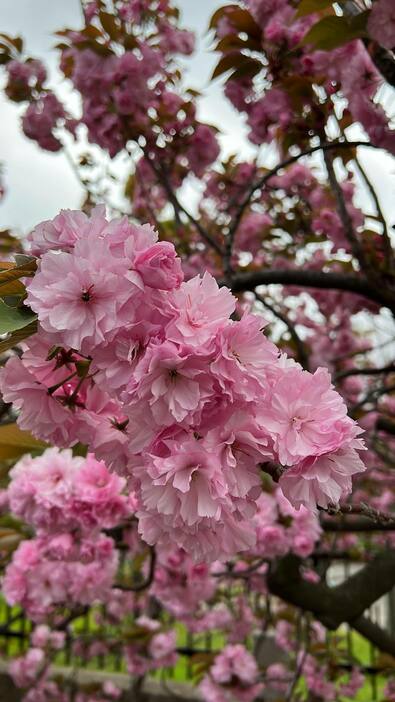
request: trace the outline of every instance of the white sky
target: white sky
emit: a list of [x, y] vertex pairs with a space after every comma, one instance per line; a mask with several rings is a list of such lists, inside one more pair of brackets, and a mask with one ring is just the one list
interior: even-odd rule
[[[77, 208], [81, 201], [82, 191], [64, 155], [44, 152], [32, 141], [24, 137], [20, 124], [20, 116], [24, 108], [9, 102], [4, 96], [0, 94], [0, 160], [4, 168], [4, 177], [7, 193], [0, 207], [0, 229], [9, 226], [22, 232], [26, 231], [40, 221], [54, 216], [62, 208]], [[78, 28], [81, 24], [80, 0], [0, 0], [0, 31], [12, 34], [19, 34], [24, 38], [26, 53], [42, 58], [51, 69], [52, 84], [61, 96], [65, 88], [56, 69], [56, 52], [50, 49], [56, 43], [53, 32], [67, 26]], [[203, 90], [207, 95], [201, 100], [200, 115], [213, 123], [224, 126], [228, 134], [224, 139], [224, 143], [236, 150], [250, 151], [245, 139], [241, 132], [241, 119], [222, 97], [219, 85], [209, 85], [209, 77], [216, 59], [208, 52], [209, 42], [205, 34], [210, 16], [221, 3], [217, 0], [180, 0], [179, 4], [183, 14], [183, 24], [199, 33], [199, 54], [192, 60], [188, 60], [188, 85]]]
[[[53, 217], [62, 208], [78, 208], [81, 202], [82, 191], [72, 170], [64, 155], [45, 152], [38, 148], [34, 142], [24, 137], [20, 125], [20, 115], [24, 108], [11, 103], [0, 95], [0, 160], [4, 167], [4, 177], [7, 193], [0, 207], [0, 228], [9, 227], [22, 233], [27, 231], [40, 221]], [[243, 158], [254, 152], [246, 137], [243, 121], [233, 108], [223, 99], [219, 81], [211, 85], [209, 79], [216, 58], [209, 50], [209, 41], [205, 34], [210, 16], [215, 9], [225, 3], [218, 0], [177, 0], [182, 12], [184, 25], [195, 30], [200, 36], [198, 53], [188, 62], [187, 85], [204, 91], [204, 96], [200, 102], [199, 113], [202, 118], [220, 127], [222, 132], [221, 142], [226, 152], [235, 152]], [[0, 31], [23, 36], [28, 54], [40, 57], [50, 66], [52, 82], [59, 95], [67, 94], [65, 85], [56, 69], [57, 54], [51, 48], [55, 42], [53, 32], [65, 26], [78, 28], [81, 24], [80, 0], [0, 0]], [[394, 197], [395, 193], [394, 162], [390, 157], [372, 150], [364, 150], [360, 155], [362, 162], [375, 183], [390, 224], [395, 223]], [[362, 205], [366, 195], [361, 193], [359, 197]]]

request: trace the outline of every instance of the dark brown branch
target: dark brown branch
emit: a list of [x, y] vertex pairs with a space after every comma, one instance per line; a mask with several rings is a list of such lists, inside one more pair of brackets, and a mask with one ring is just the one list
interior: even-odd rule
[[326, 518], [321, 521], [321, 526], [325, 532], [332, 533], [352, 533], [387, 532], [385, 531], [394, 532], [395, 530], [395, 524], [390, 522], [388, 523], [376, 523], [371, 521], [370, 519], [362, 517], [358, 519], [346, 519], [339, 521]]
[[395, 391], [395, 384], [392, 385], [373, 388], [370, 392], [367, 393], [365, 397], [361, 399], [358, 403], [354, 404], [349, 410], [349, 413], [352, 417], [355, 412], [368, 403], [374, 403], [376, 406], [379, 397], [385, 394]]
[[395, 514], [381, 511], [363, 502], [360, 503], [356, 505], [350, 504], [345, 504], [334, 507], [329, 507], [325, 510], [327, 514], [334, 516], [343, 515], [355, 515], [367, 517], [367, 518], [376, 523], [387, 524], [391, 523], [395, 528]]
[[249, 567], [241, 570], [234, 570], [232, 567], [228, 570], [221, 571], [213, 574], [214, 576], [219, 578], [223, 577], [225, 578], [244, 579], [248, 578], [253, 575], [258, 571], [261, 566], [268, 562], [268, 558], [260, 558], [256, 563]]
[[395, 435], [395, 422], [385, 417], [379, 417], [376, 423], [376, 429], [379, 431], [383, 431], [389, 434], [394, 435]]
[[359, 375], [367, 375], [369, 376], [385, 374], [395, 372], [395, 364], [390, 364], [384, 367], [372, 368], [354, 368], [342, 371], [334, 375], [334, 380], [338, 381], [344, 378]]
[[89, 612], [89, 605], [79, 607], [74, 610], [67, 616], [61, 621], [57, 624], [55, 628], [62, 631], [66, 630], [71, 623], [75, 620], [85, 615]]
[[375, 206], [377, 217], [381, 225], [384, 249], [386, 257], [386, 263], [391, 271], [393, 270], [395, 262], [394, 257], [394, 252], [388, 230], [387, 223], [384, 216], [378, 196], [374, 187], [365, 170], [360, 163], [359, 159], [355, 156], [354, 161], [355, 165], [370, 194]]
[[[365, 503], [360, 503], [359, 505], [345, 504], [338, 507], [329, 508], [321, 512], [336, 517], [341, 516], [341, 521], [334, 521], [333, 524], [338, 525], [331, 529], [331, 520], [325, 520], [321, 523], [326, 531], [342, 531], [344, 530], [351, 531], [355, 528], [356, 531], [385, 530], [395, 530], [395, 515], [392, 513], [383, 512]], [[351, 520], [344, 520], [345, 515], [352, 517]], [[355, 516], [363, 518], [358, 521], [353, 518]], [[343, 529], [342, 526], [346, 525], [348, 529]], [[375, 527], [373, 530], [369, 527]]]
[[[241, 292], [254, 289], [261, 285], [279, 284], [310, 288], [340, 290], [357, 294], [388, 308], [395, 313], [395, 297], [387, 295], [382, 289], [377, 289], [370, 284], [363, 275], [349, 274], [300, 269], [284, 270], [266, 270], [236, 273], [232, 278], [231, 288], [233, 292]], [[222, 280], [218, 284], [227, 285], [226, 281]]]
[[[367, 188], [375, 206], [377, 218], [381, 225], [382, 229], [383, 247], [386, 257], [386, 264], [389, 270], [393, 271], [395, 263], [394, 252], [388, 230], [387, 223], [385, 219], [377, 193], [368, 175], [359, 160], [356, 154], [353, 159], [356, 168], [366, 187]], [[347, 141], [346, 135], [339, 119], [335, 116], [342, 138]]]
[[376, 43], [369, 40], [365, 40], [365, 44], [376, 67], [388, 84], [395, 87], [395, 62], [393, 53]]
[[369, 266], [357, 236], [354, 230], [354, 226], [346, 204], [343, 191], [337, 179], [336, 173], [333, 164], [333, 159], [332, 155], [324, 150], [323, 154], [328, 176], [328, 180], [335, 199], [337, 211], [343, 226], [344, 231], [346, 238], [350, 244], [353, 256], [359, 263], [362, 270], [367, 271]]
[[394, 337], [372, 347], [365, 348], [331, 358], [331, 362], [336, 363], [340, 361], [354, 358], [357, 356], [365, 356], [373, 351], [378, 351], [376, 350], [382, 349], [395, 342], [395, 337]]
[[375, 602], [392, 589], [395, 584], [395, 551], [387, 550], [374, 558], [362, 569], [337, 586], [332, 588], [323, 583], [312, 583], [303, 579], [300, 570], [301, 561], [295, 555], [289, 555], [271, 564], [267, 579], [269, 590], [275, 595], [304, 610], [310, 611], [326, 626], [330, 629], [335, 629], [344, 622], [350, 622], [353, 626], [353, 621], [357, 619]]

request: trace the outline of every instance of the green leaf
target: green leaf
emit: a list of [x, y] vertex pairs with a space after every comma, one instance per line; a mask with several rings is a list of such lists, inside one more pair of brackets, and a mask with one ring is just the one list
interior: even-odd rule
[[301, 0], [297, 9], [296, 18], [303, 17], [316, 12], [319, 12], [333, 5], [333, 0]]
[[230, 70], [234, 70], [232, 77], [236, 78], [247, 75], [256, 75], [262, 67], [262, 64], [256, 59], [254, 59], [239, 53], [234, 52], [225, 54], [218, 63], [212, 75], [211, 79], [213, 80]]
[[245, 9], [241, 9], [240, 7], [232, 11], [229, 15], [230, 22], [234, 25], [238, 32], [245, 32], [249, 36], [258, 38], [262, 36], [262, 31], [259, 25], [255, 21], [249, 11]]
[[36, 333], [37, 331], [37, 321], [34, 321], [26, 326], [8, 335], [4, 340], [0, 341], [0, 353], [3, 353], [8, 350], [17, 346], [20, 342]]
[[8, 283], [7, 282], [1, 283], [0, 281], [0, 295], [3, 299], [6, 296], [24, 296], [26, 292], [25, 286], [18, 280], [15, 280]]
[[79, 442], [73, 446], [72, 449], [73, 456], [76, 457], [76, 456], [86, 458], [88, 452], [88, 448], [89, 447]]
[[220, 76], [230, 70], [238, 67], [241, 63], [242, 59], [242, 55], [239, 53], [233, 52], [222, 57], [216, 66], [212, 74], [211, 81]]
[[261, 43], [256, 38], [250, 37], [247, 39], [242, 39], [241, 37], [234, 35], [230, 35], [222, 38], [215, 47], [215, 51], [223, 53], [234, 51], [246, 50], [247, 49], [253, 51], [261, 51]]
[[14, 308], [5, 304], [3, 300], [0, 300], [0, 334], [4, 334], [18, 330], [26, 327], [38, 318], [36, 314], [26, 307]]
[[17, 458], [27, 453], [38, 451], [42, 451], [49, 446], [48, 444], [36, 439], [28, 432], [21, 430], [16, 423], [12, 423], [8, 424], [0, 425], [0, 460], [5, 460]]
[[329, 51], [339, 47], [357, 38], [360, 38], [366, 35], [366, 24], [368, 12], [365, 12], [353, 17], [333, 16], [325, 17], [312, 27], [302, 40], [301, 45], [312, 45], [317, 49]]
[[84, 378], [88, 375], [91, 361], [87, 360], [81, 360], [75, 362], [76, 371], [79, 378]]
[[17, 265], [11, 264], [11, 266], [6, 262], [0, 262], [0, 295], [3, 294], [2, 286], [12, 281], [15, 281], [23, 277], [31, 277], [37, 268], [37, 261], [35, 258], [20, 256], [17, 260]]
[[245, 57], [245, 59], [241, 65], [231, 74], [227, 80], [237, 80], [240, 78], [248, 77], [252, 78], [259, 73], [262, 69], [262, 63], [256, 59], [250, 58]]
[[99, 17], [102, 27], [112, 40], [117, 41], [120, 33], [120, 29], [116, 21], [115, 16], [109, 13], [103, 11], [99, 13]]

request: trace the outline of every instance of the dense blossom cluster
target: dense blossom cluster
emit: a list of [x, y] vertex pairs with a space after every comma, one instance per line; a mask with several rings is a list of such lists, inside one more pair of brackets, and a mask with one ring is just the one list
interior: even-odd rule
[[258, 682], [258, 668], [254, 658], [243, 646], [236, 644], [227, 646], [216, 658], [210, 669], [210, 673], [203, 680], [200, 684], [200, 690], [208, 702], [231, 702], [235, 699], [241, 702], [252, 702], [264, 686]]
[[[180, 28], [176, 12], [167, 0], [118, 4], [113, 14], [104, 11], [102, 2], [92, 2], [87, 5], [84, 12], [86, 25], [81, 31], [67, 30], [60, 32], [61, 68], [81, 97], [81, 115], [72, 119], [55, 94], [46, 84], [47, 78], [46, 70], [39, 60], [19, 56], [7, 62], [7, 95], [12, 101], [29, 103], [21, 121], [25, 135], [38, 143], [41, 148], [51, 151], [62, 149], [60, 134], [62, 126], [76, 138], [76, 128], [82, 124], [87, 130], [89, 142], [100, 146], [113, 158], [133, 142], [138, 143], [148, 157], [141, 162], [151, 172], [151, 159], [163, 151], [163, 136], [166, 142], [167, 158], [177, 164], [178, 173], [173, 176], [174, 184], [179, 185], [190, 170], [200, 178], [204, 171], [219, 156], [219, 148], [214, 129], [198, 121], [191, 95], [176, 89], [177, 72], [173, 56], [192, 54], [195, 43], [193, 32]], [[164, 192], [162, 187], [159, 194], [163, 198]], [[160, 140], [158, 129], [159, 123], [161, 127]], [[135, 211], [139, 207], [136, 200]]]
[[[32, 646], [25, 655], [12, 661], [10, 665], [10, 673], [16, 685], [27, 690], [22, 702], [68, 702], [70, 698], [69, 693], [62, 682], [57, 681], [51, 679], [48, 662], [49, 655], [57, 651], [64, 643], [59, 632], [52, 634], [47, 626], [41, 625], [34, 630], [31, 637]], [[110, 702], [119, 699], [122, 692], [110, 679], [102, 684], [95, 685], [86, 693], [82, 690], [76, 692], [74, 699], [78, 702]]]
[[[289, 144], [305, 140], [309, 129], [319, 132], [333, 111], [332, 99], [336, 96], [345, 97], [354, 121], [361, 123], [373, 144], [395, 153], [395, 135], [389, 124], [389, 117], [375, 99], [382, 80], [380, 74], [361, 40], [354, 40], [328, 51], [315, 48], [313, 41], [304, 40], [310, 29], [318, 20], [317, 14], [312, 13], [301, 17], [295, 16], [295, 3], [287, 0], [245, 0], [244, 5], [249, 9], [257, 24], [253, 37], [261, 30], [260, 47], [253, 47], [255, 51], [261, 50], [265, 56], [265, 61], [260, 67], [265, 73], [265, 88], [262, 94], [262, 81], [254, 81], [255, 71], [236, 72], [227, 83], [225, 93], [236, 109], [247, 114], [251, 140], [257, 144], [280, 139]], [[368, 29], [373, 37], [383, 46], [393, 48], [395, 37], [393, 5], [390, 0], [381, 0], [374, 3], [368, 22]], [[238, 35], [237, 12], [231, 4], [219, 17], [216, 29], [218, 38], [230, 40]], [[299, 88], [303, 88], [298, 95], [298, 100], [293, 99]], [[329, 97], [329, 113], [325, 103]]]
[[54, 93], [46, 87], [47, 73], [45, 68], [41, 61], [34, 59], [23, 60], [19, 57], [8, 62], [6, 67], [8, 80], [5, 90], [8, 97], [15, 102], [29, 101], [29, 104], [22, 118], [23, 131], [27, 137], [36, 141], [41, 148], [54, 152], [58, 151], [62, 148], [62, 144], [57, 135], [60, 127], [66, 127], [69, 131], [74, 132], [76, 123], [67, 113], [65, 109]]
[[[92, 667], [115, 657], [139, 686], [145, 675], [177, 664], [186, 655], [206, 702], [252, 702], [259, 697], [298, 699], [308, 694], [319, 700], [355, 699], [365, 679], [352, 655], [346, 670], [343, 632], [330, 633], [324, 628], [326, 602], [320, 600], [332, 557], [366, 561], [394, 545], [394, 532], [331, 532], [332, 526], [350, 528], [359, 520], [395, 509], [392, 456], [395, 446], [394, 370], [371, 353], [377, 339], [375, 324], [389, 325], [379, 306], [390, 301], [395, 267], [388, 224], [357, 150], [345, 142], [364, 127], [364, 143], [395, 153], [395, 135], [380, 89], [391, 65], [395, 36], [393, 1], [373, 0], [366, 12], [348, 17], [349, 2], [308, 14], [312, 5], [291, 0], [241, 0], [216, 10], [209, 27], [221, 57], [212, 77], [224, 76], [224, 94], [246, 121], [254, 158], [243, 162], [234, 154], [221, 160], [216, 127], [200, 122], [198, 91], [186, 88], [178, 59], [194, 52], [194, 36], [180, 26], [178, 9], [168, 0], [95, 0], [83, 2], [84, 27], [59, 31], [60, 67], [81, 108], [73, 117], [50, 88], [46, 67], [25, 55], [21, 38], [0, 37], [0, 60], [6, 74], [5, 92], [11, 101], [28, 104], [21, 121], [24, 133], [46, 151], [59, 151], [72, 134], [77, 170], [88, 192], [82, 211], [66, 211], [36, 227], [28, 237], [28, 253], [37, 259], [18, 258], [25, 271], [2, 269], [0, 290], [17, 294], [17, 319], [38, 317], [37, 333], [28, 335], [34, 324], [0, 339], [8, 359], [0, 373], [2, 416], [55, 447], [18, 461], [0, 487], [0, 564], [6, 566], [1, 588], [10, 606], [21, 606], [34, 624], [28, 650], [9, 666], [16, 685], [25, 689], [24, 702], [106, 702], [122, 698], [122, 691], [110, 681], [85, 685], [50, 667], [64, 648], [74, 662]], [[134, 216], [107, 220], [102, 203], [118, 186], [110, 160], [127, 158], [131, 170], [116, 209]], [[339, 288], [300, 287], [298, 281], [326, 279], [339, 275]], [[279, 164], [272, 170], [258, 146], [275, 145]], [[0, 247], [8, 259], [15, 243], [8, 232], [0, 232]], [[196, 210], [187, 199], [193, 175], [198, 180]], [[331, 34], [327, 48], [320, 22], [345, 31]], [[361, 462], [361, 431], [348, 412], [366, 432], [367, 449]], [[361, 204], [361, 184], [371, 192], [371, 202]], [[341, 516], [319, 512], [340, 503]], [[395, 700], [391, 679], [382, 694]], [[355, 476], [354, 502], [347, 503]]]
[[90, 455], [85, 459], [72, 457], [71, 451], [60, 452], [56, 449], [49, 449], [39, 458], [25, 457], [11, 470], [11, 481], [8, 493], [9, 506], [13, 513], [35, 529], [37, 536], [21, 543], [14, 555], [3, 582], [3, 591], [10, 604], [21, 604], [32, 619], [40, 620], [57, 605], [72, 603], [86, 605], [98, 600], [105, 600], [108, 595], [117, 571], [118, 555], [113, 540], [103, 534], [102, 529], [114, 527], [129, 515], [127, 498], [121, 494], [125, 481], [114, 474], [110, 474], [104, 464]]
[[325, 507], [350, 493], [352, 475], [364, 469], [356, 451], [362, 447], [357, 426], [347, 416], [345, 403], [333, 389], [328, 372], [320, 368], [312, 375], [283, 355], [262, 335], [263, 319], [247, 313], [238, 322], [231, 319], [236, 303], [228, 288], [220, 288], [209, 274], [183, 282], [180, 262], [171, 243], [158, 242], [156, 233], [148, 226], [135, 226], [124, 219], [108, 222], [100, 208], [89, 218], [81, 213], [63, 213], [53, 221], [37, 226], [30, 238], [32, 250], [39, 258], [39, 270], [27, 286], [27, 303], [38, 314], [40, 332], [29, 341], [22, 358], [11, 357], [1, 375], [3, 397], [20, 411], [19, 425], [42, 438], [67, 447], [80, 441], [128, 481], [129, 488], [136, 490], [141, 535], [149, 543], [176, 543], [199, 560], [253, 548], [257, 538], [251, 522], [261, 490], [260, 464], [276, 460], [284, 469], [280, 484], [291, 503], [314, 510], [317, 504]]
[[279, 487], [274, 494], [262, 493], [257, 502], [258, 508], [257, 513], [253, 519], [256, 526], [257, 537], [256, 554], [270, 559], [292, 552], [303, 558], [305, 558], [311, 554], [321, 534], [321, 530], [317, 516], [302, 505], [296, 510], [288, 501]]

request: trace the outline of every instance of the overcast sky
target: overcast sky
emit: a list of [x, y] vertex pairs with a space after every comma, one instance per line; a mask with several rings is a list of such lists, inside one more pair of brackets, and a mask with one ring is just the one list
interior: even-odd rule
[[[62, 208], [77, 208], [81, 201], [82, 191], [64, 155], [44, 152], [22, 134], [20, 124], [20, 117], [23, 107], [14, 105], [0, 95], [0, 161], [4, 167], [4, 177], [7, 193], [0, 207], [0, 228], [11, 227], [21, 232], [26, 232], [38, 222], [52, 217]], [[182, 11], [184, 24], [197, 32], [200, 38], [198, 54], [188, 62], [188, 85], [204, 91], [204, 95], [199, 108], [201, 117], [221, 127], [223, 134], [221, 141], [225, 150], [245, 157], [254, 152], [246, 139], [242, 120], [222, 97], [219, 83], [209, 84], [209, 78], [215, 59], [208, 51], [209, 43], [205, 33], [210, 15], [222, 3], [217, 0], [179, 0], [178, 4]], [[20, 35], [25, 39], [27, 53], [42, 58], [51, 70], [51, 83], [60, 95], [67, 95], [67, 89], [56, 69], [57, 54], [51, 48], [55, 42], [53, 32], [65, 26], [79, 28], [81, 21], [80, 0], [0, 0], [0, 31]], [[376, 184], [389, 221], [394, 225], [395, 178], [394, 161], [389, 157], [371, 150], [366, 150], [360, 157]], [[366, 195], [361, 192], [360, 199], [365, 199]], [[395, 110], [392, 104], [392, 115]]]

